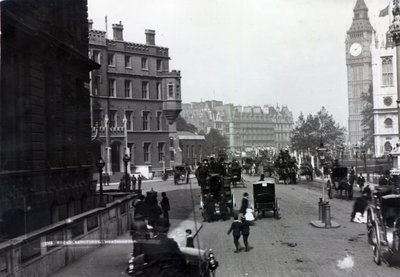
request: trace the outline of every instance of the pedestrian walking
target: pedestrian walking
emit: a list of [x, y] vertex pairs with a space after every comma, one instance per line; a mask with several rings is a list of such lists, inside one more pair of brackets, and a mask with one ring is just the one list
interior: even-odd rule
[[249, 222], [244, 218], [246, 217], [242, 217], [241, 220], [241, 224], [240, 229], [242, 237], [243, 235], [243, 240], [245, 247], [245, 252], [248, 252], [250, 250], [248, 242], [248, 238], [250, 234], [250, 222]]
[[186, 229], [186, 247], [189, 247], [194, 248], [194, 239], [192, 234], [192, 230], [190, 229]]
[[141, 174], [139, 174], [137, 179], [138, 185], [138, 190], [141, 190], [142, 180]]
[[241, 233], [241, 227], [242, 223], [238, 220], [238, 215], [236, 215], [234, 216], [234, 220], [232, 223], [230, 228], [227, 233], [228, 235], [232, 232], [234, 244], [236, 249], [235, 250], [234, 252], [237, 253], [240, 251], [239, 245], [239, 241]]
[[124, 178], [121, 178], [120, 180], [119, 187], [119, 191], [124, 191], [125, 189], [125, 183]]
[[137, 179], [133, 173], [131, 180], [132, 180], [132, 189], [135, 190], [136, 190], [136, 185]]
[[357, 179], [357, 183], [359, 187], [361, 193], [363, 190], [363, 188], [365, 183], [365, 179], [362, 175], [362, 173], [360, 173]]
[[162, 192], [162, 201], [161, 199], [160, 203], [163, 213], [163, 217], [169, 221], [169, 213], [170, 207], [169, 200], [166, 194], [166, 192]]
[[242, 201], [241, 204], [240, 213], [244, 215], [245, 215], [247, 208], [249, 208], [250, 207], [249, 202], [249, 195], [246, 191], [243, 195]]

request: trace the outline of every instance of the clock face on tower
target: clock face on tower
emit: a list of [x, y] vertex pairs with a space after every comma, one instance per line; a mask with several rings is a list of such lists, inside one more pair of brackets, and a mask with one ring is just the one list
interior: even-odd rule
[[353, 43], [350, 47], [350, 54], [355, 57], [360, 55], [362, 51], [362, 47], [361, 44], [357, 43]]

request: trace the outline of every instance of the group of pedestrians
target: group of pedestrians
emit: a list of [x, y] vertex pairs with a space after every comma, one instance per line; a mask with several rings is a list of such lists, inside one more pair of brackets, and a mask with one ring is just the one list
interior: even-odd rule
[[[245, 192], [242, 199], [241, 207], [239, 211], [239, 215], [237, 212], [234, 216], [234, 220], [231, 225], [227, 233], [229, 235], [231, 232], [232, 234], [235, 247], [234, 253], [239, 253], [242, 249], [239, 242], [241, 236], [243, 237], [243, 241], [245, 248], [245, 252], [249, 252], [250, 248], [248, 241], [248, 238], [250, 234], [250, 226], [253, 225], [254, 218], [251, 212], [251, 206], [249, 198], [249, 193]], [[240, 213], [242, 215], [239, 221]]]
[[144, 195], [140, 195], [134, 202], [133, 205], [135, 209], [134, 212], [134, 221], [147, 221], [148, 224], [154, 227], [160, 219], [161, 215], [163, 215], [163, 218], [169, 222], [169, 216], [170, 204], [166, 192], [161, 192], [162, 199], [158, 204], [157, 192], [152, 189], [151, 191], [147, 192], [146, 197]]
[[[132, 190], [136, 190], [136, 182], [138, 185], [138, 190], [141, 190], [142, 182], [142, 178], [140, 174], [139, 174], [137, 178], [136, 177], [133, 173], [132, 177], [127, 178], [126, 179], [124, 175], [120, 180], [119, 187], [120, 192], [121, 191], [131, 191], [131, 184], [132, 186]], [[127, 180], [128, 182], [125, 181]]]

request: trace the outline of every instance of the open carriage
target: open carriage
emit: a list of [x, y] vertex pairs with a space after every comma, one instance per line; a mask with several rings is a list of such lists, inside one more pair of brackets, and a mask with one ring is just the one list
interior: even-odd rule
[[275, 178], [265, 178], [265, 180], [257, 182], [253, 184], [253, 192], [255, 211], [257, 217], [264, 216], [266, 212], [273, 211], [275, 219], [280, 219], [280, 209], [279, 202], [275, 194]]
[[330, 177], [327, 182], [327, 192], [330, 199], [334, 198], [333, 197], [333, 191], [335, 190], [341, 199], [343, 195], [343, 191], [345, 191], [346, 197], [348, 199], [352, 199], [353, 195], [353, 188], [348, 181], [347, 174], [348, 176], [348, 171], [347, 167], [343, 167], [337, 166], [339, 167], [334, 167], [331, 172]]
[[399, 263], [400, 258], [400, 199], [399, 188], [394, 189], [394, 186], [382, 186], [375, 189], [373, 200], [373, 204], [370, 205], [367, 210], [367, 221], [368, 241], [372, 246], [374, 256], [374, 260], [376, 264], [380, 265], [383, 260], [389, 264], [393, 262]]

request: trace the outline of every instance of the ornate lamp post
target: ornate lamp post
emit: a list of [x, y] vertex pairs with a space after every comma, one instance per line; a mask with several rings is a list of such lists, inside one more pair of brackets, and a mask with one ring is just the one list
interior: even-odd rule
[[123, 160], [125, 168], [125, 188], [126, 190], [130, 190], [130, 184], [129, 186], [130, 180], [128, 173], [128, 163], [130, 162], [130, 158], [129, 155], [125, 154], [123, 158]]
[[321, 140], [319, 147], [317, 149], [320, 165], [322, 168], [322, 201], [325, 201], [325, 193], [324, 176], [324, 170], [323, 166], [325, 162], [325, 154], [327, 150], [324, 146], [323, 142]]
[[353, 148], [355, 152], [356, 163], [355, 170], [355, 174], [357, 177], [358, 171], [358, 150], [361, 148], [357, 145], [359, 144], [355, 144], [355, 146]]
[[100, 198], [99, 205], [100, 207], [104, 207], [106, 206], [103, 198], [103, 188], [102, 175], [103, 169], [105, 165], [105, 164], [104, 160], [100, 157], [96, 163], [96, 165], [98, 169], [99, 174], [100, 188]]

